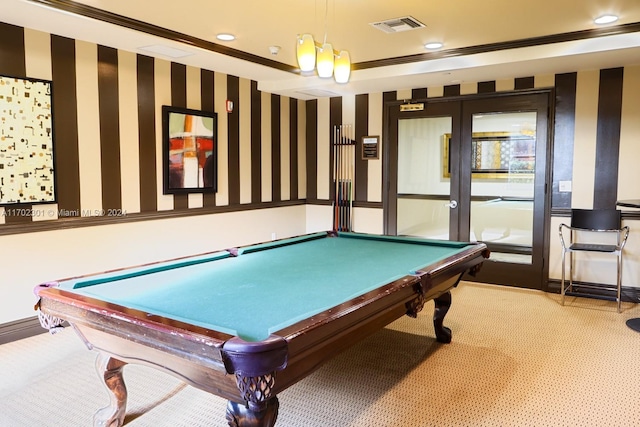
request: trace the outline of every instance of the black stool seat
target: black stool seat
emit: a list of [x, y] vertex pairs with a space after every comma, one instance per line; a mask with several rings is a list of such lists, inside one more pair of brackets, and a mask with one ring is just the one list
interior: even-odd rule
[[575, 243], [570, 246], [569, 250], [576, 251], [582, 251], [603, 252], [614, 252], [618, 249], [616, 245], [595, 244], [585, 243]]

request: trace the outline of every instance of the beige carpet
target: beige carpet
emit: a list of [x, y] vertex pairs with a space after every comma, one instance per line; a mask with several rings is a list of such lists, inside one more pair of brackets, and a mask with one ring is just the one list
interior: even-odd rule
[[[625, 319], [640, 316], [640, 306], [623, 303], [623, 313], [619, 315], [613, 302], [570, 297], [564, 307], [559, 304], [559, 296], [535, 291], [463, 282], [453, 293], [453, 305], [444, 322], [453, 330], [453, 343], [445, 345], [435, 342], [431, 320], [432, 304], [428, 305], [417, 319], [403, 318], [339, 356], [316, 373], [281, 394], [278, 427], [466, 426], [640, 426], [640, 334], [626, 328]], [[95, 355], [84, 348], [70, 328], [56, 335], [46, 334], [0, 346], [0, 427], [90, 427], [94, 411], [108, 403], [108, 397], [94, 370]], [[226, 426], [224, 416], [226, 401], [195, 389], [149, 368], [131, 365], [124, 368], [130, 397], [126, 425], [131, 427]]]

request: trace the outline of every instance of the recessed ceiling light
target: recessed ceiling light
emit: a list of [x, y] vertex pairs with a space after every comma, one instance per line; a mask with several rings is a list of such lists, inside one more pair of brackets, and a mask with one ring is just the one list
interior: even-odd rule
[[595, 19], [594, 18], [594, 23], [600, 25], [612, 23], [618, 20], [618, 16], [607, 14], [608, 15], [603, 15]]
[[443, 43], [439, 42], [429, 42], [424, 45], [425, 48], [428, 49], [432, 50], [439, 49], [443, 47]]
[[236, 37], [232, 34], [228, 33], [221, 33], [216, 36], [218, 40], [225, 41], [231, 41], [235, 40]]

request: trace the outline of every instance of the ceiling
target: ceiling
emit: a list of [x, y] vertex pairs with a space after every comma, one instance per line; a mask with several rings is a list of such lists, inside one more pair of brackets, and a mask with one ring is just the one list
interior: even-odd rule
[[[238, 0], [236, 4], [210, 0], [3, 0], [3, 11], [0, 21], [63, 36], [148, 55], [257, 81], [259, 90], [301, 99], [398, 90], [616, 67], [640, 64], [640, 0], [542, 0], [531, 1], [495, 0], [450, 0], [446, 1], [404, 0]], [[353, 66], [350, 83], [340, 85], [328, 79], [302, 75], [296, 69], [295, 48], [296, 34], [311, 33], [317, 41], [328, 40], [335, 50], [349, 50]], [[372, 23], [409, 15], [424, 24], [423, 28], [389, 34], [373, 27]], [[188, 56], [172, 57], [142, 49], [151, 46], [177, 49]], [[608, 26], [597, 26], [592, 19], [606, 13], [616, 14], [621, 19]], [[434, 52], [427, 51], [422, 45], [432, 41], [444, 42], [443, 48]], [[236, 41], [218, 42], [216, 35], [223, 32], [235, 34]], [[279, 46], [277, 56], [271, 53], [271, 46]]]

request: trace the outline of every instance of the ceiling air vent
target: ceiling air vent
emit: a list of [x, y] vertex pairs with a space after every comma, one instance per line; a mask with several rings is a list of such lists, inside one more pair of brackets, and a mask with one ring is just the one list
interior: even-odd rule
[[341, 95], [339, 94], [331, 91], [319, 89], [305, 89], [307, 90], [299, 91], [295, 91], [298, 93], [309, 96], [314, 97], [333, 97]]
[[406, 31], [426, 27], [425, 25], [416, 19], [410, 16], [398, 18], [372, 23], [370, 25], [386, 33], [394, 33]]

